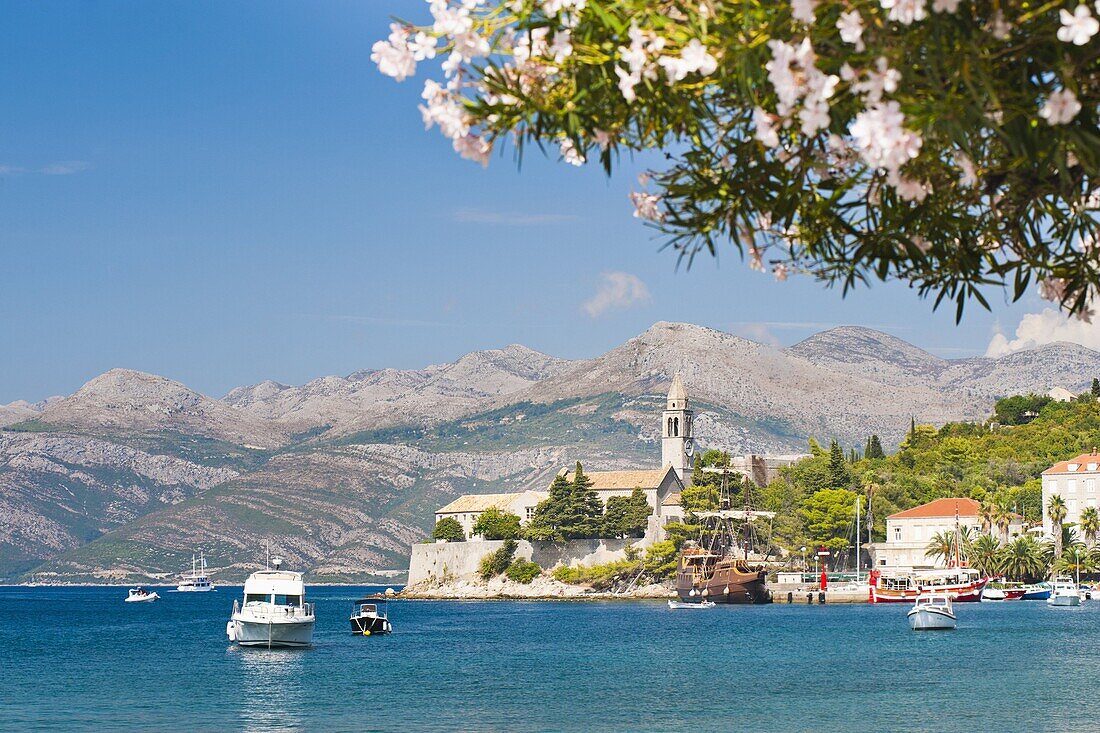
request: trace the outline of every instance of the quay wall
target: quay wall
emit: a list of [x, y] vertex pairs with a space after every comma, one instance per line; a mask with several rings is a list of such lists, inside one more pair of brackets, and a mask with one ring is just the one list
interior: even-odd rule
[[[426, 581], [475, 577], [484, 556], [502, 547], [505, 541], [473, 540], [462, 542], [440, 542], [412, 545], [408, 582], [410, 586]], [[625, 559], [627, 547], [640, 541], [635, 539], [596, 539], [592, 540], [573, 540], [563, 543], [517, 540], [516, 557], [535, 562], [544, 569], [552, 569], [561, 566], [590, 566]]]

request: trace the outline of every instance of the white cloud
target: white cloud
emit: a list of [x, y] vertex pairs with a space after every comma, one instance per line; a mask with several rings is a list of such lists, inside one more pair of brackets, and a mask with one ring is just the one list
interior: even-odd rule
[[55, 162], [45, 166], [41, 169], [41, 173], [48, 175], [71, 175], [86, 170], [89, 165], [86, 161], [73, 160], [75, 161], [63, 161]]
[[611, 309], [623, 309], [649, 302], [651, 297], [647, 287], [637, 276], [629, 273], [613, 271], [602, 273], [600, 283], [595, 294], [581, 306], [589, 317], [596, 318]]
[[1072, 342], [1100, 352], [1100, 323], [1090, 324], [1068, 316], [1064, 312], [1048, 307], [1037, 313], [1031, 313], [1024, 316], [1016, 328], [1014, 337], [1009, 338], [998, 327], [987, 348], [985, 357], [998, 357], [1017, 351], [1036, 348], [1041, 345], [1056, 342]]

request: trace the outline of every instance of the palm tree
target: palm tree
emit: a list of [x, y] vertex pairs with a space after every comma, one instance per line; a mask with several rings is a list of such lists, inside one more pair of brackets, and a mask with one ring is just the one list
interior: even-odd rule
[[1048, 565], [1044, 558], [1043, 547], [1031, 535], [1024, 535], [1005, 545], [1000, 554], [1000, 569], [1008, 578], [1016, 580], [1029, 580], [1044, 576]]
[[978, 516], [981, 523], [982, 529], [991, 535], [993, 526], [994, 526], [998, 508], [991, 500], [987, 500], [981, 503], [978, 512]]
[[1054, 573], [1075, 576], [1078, 572], [1088, 574], [1096, 572], [1097, 565], [1093, 554], [1088, 551], [1079, 543], [1067, 547], [1060, 558], [1054, 564]]
[[970, 566], [980, 571], [987, 576], [992, 576], [997, 574], [1000, 562], [1001, 543], [989, 533], [978, 537], [967, 547], [967, 560]]
[[1047, 508], [1047, 515], [1051, 520], [1054, 539], [1054, 558], [1060, 557], [1062, 552], [1062, 523], [1067, 515], [1067, 507], [1063, 498], [1059, 494], [1055, 494], [1050, 497]]
[[1001, 534], [1002, 542], [1007, 542], [1012, 519], [1012, 513], [1007, 510], [1003, 507], [997, 505], [994, 521]]
[[955, 539], [953, 531], [945, 531], [934, 534], [926, 547], [925, 556], [938, 560], [942, 559], [945, 564], [949, 564], [954, 555]]
[[1096, 543], [1096, 538], [1099, 531], [1100, 533], [1100, 514], [1095, 507], [1087, 507], [1082, 512], [1079, 525], [1084, 534], [1086, 544], [1089, 550], [1092, 550]]

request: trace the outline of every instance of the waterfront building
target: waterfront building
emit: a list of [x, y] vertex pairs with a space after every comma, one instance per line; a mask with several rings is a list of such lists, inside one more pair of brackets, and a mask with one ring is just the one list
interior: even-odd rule
[[[886, 541], [873, 543], [869, 547], [873, 567], [881, 570], [898, 571], [907, 571], [945, 567], [946, 563], [943, 558], [933, 558], [926, 555], [928, 544], [938, 534], [944, 532], [954, 532], [957, 512], [959, 526], [977, 533], [984, 532], [979, 513], [980, 503], [972, 498], [942, 498], [888, 516], [886, 520]], [[1022, 534], [1024, 529], [1022, 516], [1011, 512], [1008, 532], [1010, 537]], [[999, 530], [993, 528], [995, 537]]]
[[547, 492], [529, 490], [520, 492], [499, 494], [469, 494], [460, 496], [435, 512], [436, 522], [446, 518], [452, 518], [458, 521], [468, 539], [477, 539], [481, 537], [473, 535], [473, 527], [482, 513], [492, 507], [501, 511], [514, 514], [520, 518], [521, 525], [526, 523], [533, 515], [536, 505], [547, 497]]
[[1094, 448], [1091, 452], [1082, 454], [1071, 459], [1059, 462], [1042, 472], [1043, 534], [1048, 537], [1053, 536], [1053, 526], [1047, 512], [1050, 499], [1053, 495], [1060, 495], [1065, 502], [1067, 511], [1063, 524], [1079, 524], [1082, 511], [1088, 507], [1097, 507], [1098, 478], [1100, 480], [1100, 457]]

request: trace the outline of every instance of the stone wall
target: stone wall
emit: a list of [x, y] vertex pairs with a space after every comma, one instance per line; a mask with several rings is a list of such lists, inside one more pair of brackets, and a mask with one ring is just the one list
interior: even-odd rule
[[[483, 557], [501, 547], [505, 541], [476, 540], [463, 542], [442, 542], [412, 545], [408, 584], [413, 585], [431, 580], [453, 579], [476, 576]], [[564, 565], [579, 567], [596, 565], [625, 559], [627, 546], [641, 542], [636, 539], [601, 539], [597, 540], [574, 540], [563, 543], [517, 541], [516, 557], [534, 561], [546, 570]]]

